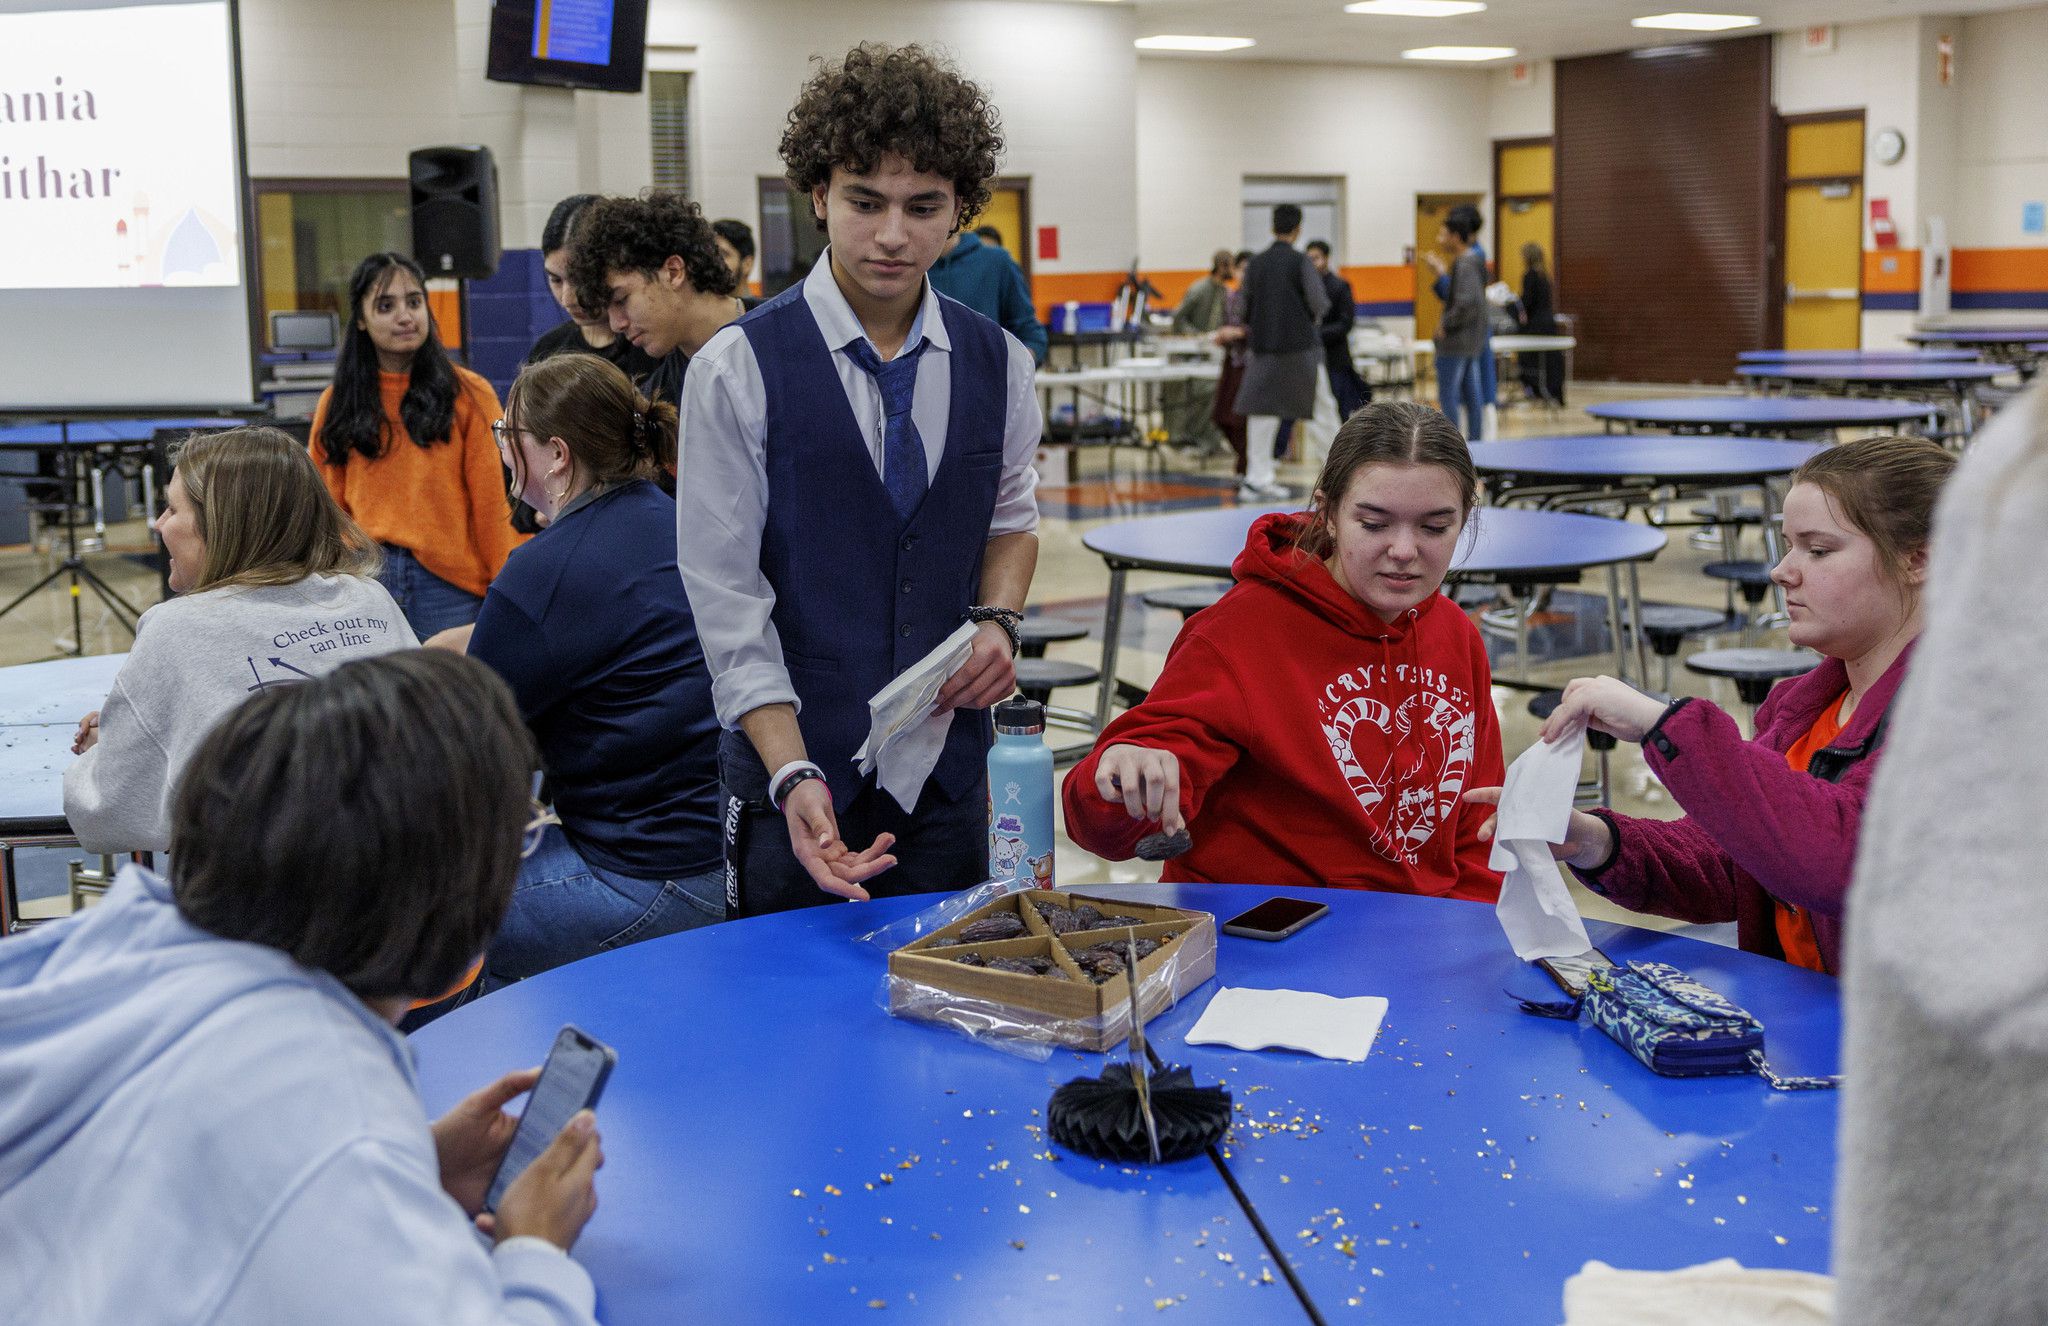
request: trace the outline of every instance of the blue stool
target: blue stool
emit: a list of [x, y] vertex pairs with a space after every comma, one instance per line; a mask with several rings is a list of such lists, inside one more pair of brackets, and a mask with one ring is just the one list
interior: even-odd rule
[[1141, 596], [1141, 600], [1146, 606], [1180, 613], [1184, 622], [1197, 612], [1212, 606], [1233, 587], [1233, 582], [1217, 582], [1207, 584], [1177, 587], [1148, 591]]
[[1778, 680], [1802, 675], [1819, 665], [1822, 656], [1809, 650], [1794, 649], [1738, 648], [1697, 652], [1684, 660], [1687, 669], [1703, 675], [1729, 678], [1734, 681], [1739, 698], [1750, 708], [1752, 732], [1754, 728], [1754, 713]]
[[1020, 658], [1036, 659], [1044, 657], [1048, 644], [1083, 639], [1089, 634], [1089, 627], [1057, 619], [1039, 616], [1025, 618], [1018, 628]]
[[1774, 585], [1770, 577], [1770, 566], [1762, 562], [1742, 560], [1709, 563], [1702, 569], [1707, 576], [1726, 582], [1730, 588], [1730, 616], [1733, 608], [1733, 593], [1738, 590], [1749, 610], [1743, 626], [1743, 641], [1745, 646], [1753, 645], [1761, 604]]
[[1726, 629], [1731, 623], [1729, 616], [1706, 609], [1674, 604], [1644, 604], [1641, 611], [1640, 625], [1645, 638], [1661, 661], [1660, 690], [1668, 693], [1671, 688], [1671, 659], [1677, 655], [1686, 637]]
[[1099, 681], [1101, 674], [1097, 667], [1073, 661], [1021, 656], [1015, 660], [1016, 686], [1019, 692], [1045, 707], [1048, 723], [1093, 732], [1093, 713], [1051, 705], [1051, 694], [1055, 689], [1092, 685]]

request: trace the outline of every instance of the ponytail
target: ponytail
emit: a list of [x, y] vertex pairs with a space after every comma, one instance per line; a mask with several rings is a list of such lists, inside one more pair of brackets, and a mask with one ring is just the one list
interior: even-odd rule
[[561, 355], [529, 365], [514, 382], [507, 397], [505, 414], [510, 428], [542, 438], [559, 438], [567, 447], [576, 468], [593, 484], [610, 485], [638, 479], [665, 480], [676, 455], [677, 412], [673, 404], [648, 402], [617, 367], [596, 355]]

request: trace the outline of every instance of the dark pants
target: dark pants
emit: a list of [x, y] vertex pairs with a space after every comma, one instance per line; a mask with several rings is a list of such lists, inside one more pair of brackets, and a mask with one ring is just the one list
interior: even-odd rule
[[1371, 387], [1360, 376], [1350, 358], [1348, 350], [1330, 353], [1326, 358], [1326, 368], [1335, 400], [1340, 424], [1358, 410], [1372, 401]]
[[[988, 803], [985, 778], [957, 801], [949, 801], [931, 781], [926, 784], [912, 814], [870, 779], [837, 815], [841, 839], [854, 851], [863, 851], [883, 832], [894, 834], [899, 864], [862, 885], [874, 898], [957, 891], [977, 885], [988, 877]], [[839, 901], [818, 886], [794, 855], [784, 815], [771, 807], [766, 796], [769, 774], [743, 733], [728, 731], [721, 735], [719, 759], [723, 797], [727, 916], [733, 918], [773, 913]]]
[[1234, 404], [1246, 366], [1242, 363], [1233, 363], [1227, 357], [1220, 374], [1210, 417], [1225, 437], [1235, 454], [1235, 473], [1241, 477], [1246, 474], [1248, 447], [1246, 418], [1235, 411]]

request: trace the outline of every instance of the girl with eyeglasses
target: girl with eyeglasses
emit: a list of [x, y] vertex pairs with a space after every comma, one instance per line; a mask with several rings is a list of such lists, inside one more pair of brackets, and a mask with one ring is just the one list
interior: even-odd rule
[[495, 433], [517, 496], [533, 506], [546, 528], [511, 556], [486, 595], [472, 632], [451, 631], [429, 643], [466, 651], [507, 680], [539, 745], [552, 799], [551, 812], [535, 818], [510, 912], [486, 958], [484, 990], [611, 948], [723, 920], [727, 910], [718, 812], [717, 725], [707, 669], [676, 562], [676, 504], [652, 480], [674, 458], [675, 407], [646, 400], [616, 367], [594, 356], [566, 355], [529, 366], [514, 383]]

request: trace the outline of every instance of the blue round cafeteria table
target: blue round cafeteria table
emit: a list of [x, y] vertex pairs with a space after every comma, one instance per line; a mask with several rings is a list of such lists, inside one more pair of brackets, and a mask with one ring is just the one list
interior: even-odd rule
[[[1479, 514], [1451, 566], [1451, 579], [1511, 582], [1566, 577], [1592, 567], [1608, 567], [1611, 605], [1619, 606], [1622, 567], [1626, 567], [1630, 596], [1640, 601], [1634, 563], [1654, 557], [1668, 541], [1661, 532], [1646, 526], [1573, 513], [1489, 507]], [[1101, 526], [1083, 535], [1083, 545], [1103, 558], [1110, 573], [1096, 714], [1096, 731], [1106, 726], [1115, 687], [1125, 587], [1130, 570], [1145, 570], [1203, 576], [1227, 576], [1255, 520], [1268, 513], [1301, 509], [1290, 504], [1232, 507], [1135, 519]], [[1627, 673], [1616, 631], [1617, 667]], [[1645, 675], [1639, 658], [1637, 676]]]
[[1585, 407], [1586, 414], [1610, 424], [1671, 429], [1705, 429], [1751, 435], [1782, 435], [1827, 431], [1846, 427], [1869, 428], [1929, 422], [1933, 411], [1928, 405], [1909, 402], [1819, 397], [1706, 396], [1649, 400], [1616, 401]]
[[1536, 437], [1469, 445], [1475, 467], [1482, 473], [1619, 486], [1636, 483], [1716, 486], [1757, 482], [1795, 470], [1808, 459], [1826, 449], [1822, 444], [1735, 436], [1603, 434]]
[[1754, 364], [1867, 363], [1885, 364], [1911, 363], [1975, 362], [1977, 357], [1974, 351], [1962, 349], [1782, 350], [1749, 350], [1740, 352], [1737, 357], [1738, 367]]
[[[938, 1322], [1099, 1320], [1172, 1308], [1174, 1321], [1281, 1322], [1305, 1319], [1238, 1200], [1208, 1159], [1154, 1167], [1097, 1164], [1046, 1141], [1042, 1109], [1060, 1081], [1100, 1071], [1103, 1056], [1060, 1050], [1043, 1064], [996, 1052], [940, 1027], [890, 1018], [873, 1002], [883, 956], [852, 938], [922, 904], [903, 898], [728, 923], [598, 956], [485, 997], [414, 1035], [423, 1097], [432, 1115], [502, 1072], [537, 1061], [565, 1021], [615, 1046], [619, 1059], [598, 1114], [606, 1153], [598, 1210], [575, 1252], [597, 1282], [600, 1319], [617, 1326], [692, 1320], [800, 1322], [888, 1314]], [[1633, 1268], [1670, 1268], [1732, 1255], [1748, 1266], [1826, 1269], [1837, 1105], [1832, 1092], [1775, 1093], [1756, 1078], [1660, 1079], [1592, 1026], [1530, 1018], [1508, 994], [1558, 997], [1545, 976], [1514, 958], [1489, 907], [1447, 900], [1329, 891], [1330, 915], [1278, 944], [1219, 935], [1216, 978], [1148, 1026], [1157, 1053], [1229, 1088], [1239, 1109], [1224, 1162], [1323, 1315], [1389, 1323], [1557, 1321], [1563, 1281], [1590, 1257]], [[1835, 1072], [1839, 1026], [1835, 981], [1773, 961], [1657, 932], [1593, 923], [1588, 930], [1610, 957], [1672, 961], [1747, 1007], [1765, 1023], [1772, 1067], [1793, 1074]], [[1391, 1007], [1373, 1052], [1362, 1064], [1183, 1043], [1220, 984], [1388, 997]], [[1083, 889], [1230, 914], [1279, 892], [1252, 886], [1134, 886]]]

